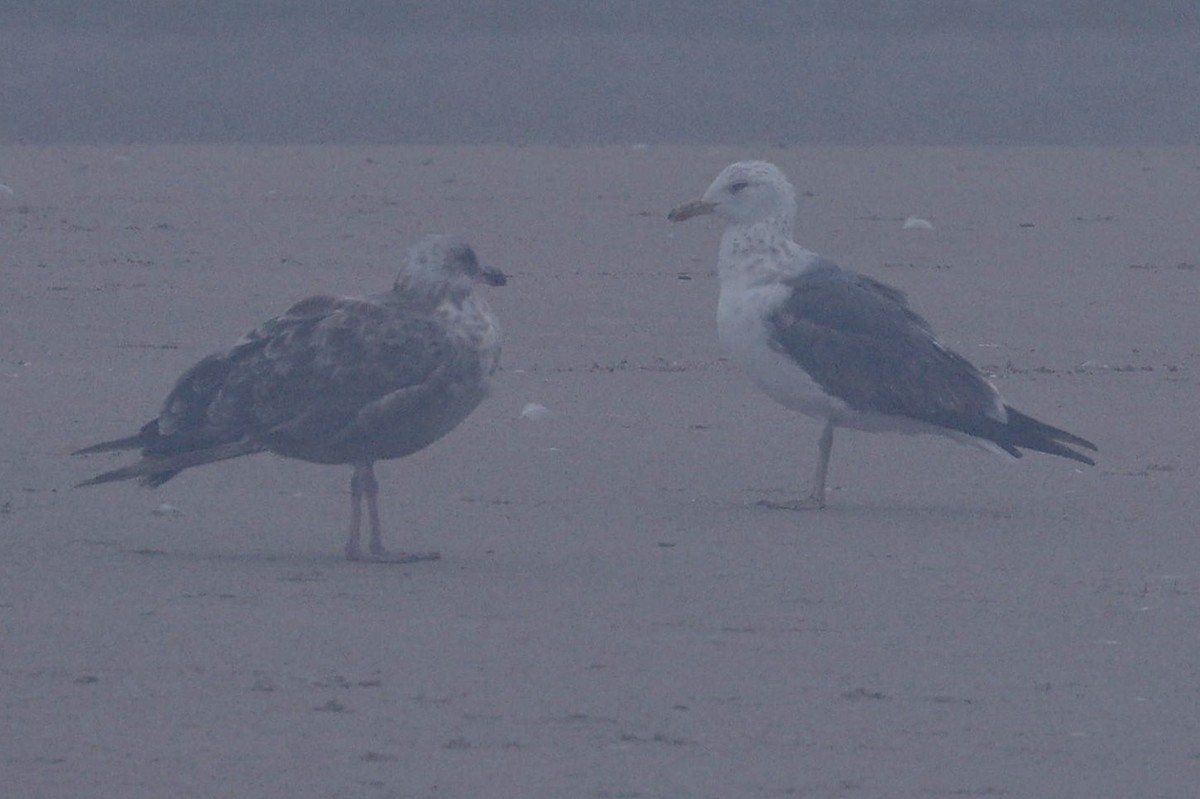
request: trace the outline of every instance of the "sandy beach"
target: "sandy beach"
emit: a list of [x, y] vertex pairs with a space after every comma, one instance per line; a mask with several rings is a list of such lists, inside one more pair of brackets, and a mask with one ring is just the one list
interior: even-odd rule
[[[1191, 797], [1200, 778], [1199, 538], [1200, 148], [320, 147], [313, 146], [0, 147], [0, 270], [0, 375], [6, 430], [0, 456], [0, 774], [10, 797], [678, 799], [682, 797]], [[390, 286], [405, 248], [423, 233], [462, 232], [484, 260], [512, 277], [487, 295], [505, 330], [505, 352], [494, 395], [445, 440], [411, 458], [378, 466], [389, 544], [442, 553], [441, 561], [403, 565], [355, 564], [342, 560], [350, 470], [261, 456], [190, 471], [155, 492], [127, 484], [75, 490], [73, 484], [120, 462], [119, 456], [69, 457], [74, 448], [128, 433], [150, 418], [181, 371], [310, 293], [370, 293]], [[667, 210], [700, 194], [724, 164], [756, 156], [777, 162], [801, 192], [796, 238], [813, 251], [903, 289], [949, 345], [989, 372], [1011, 405], [1099, 444], [1096, 468], [1033, 453], [1014, 463], [937, 438], [838, 433], [824, 512], [786, 512], [755, 503], [796, 497], [808, 484], [820, 426], [771, 402], [726, 360], [715, 338], [717, 220], [668, 224]], [[520, 417], [528, 402], [550, 409], [537, 421]], [[903, 229], [906, 217], [930, 220], [933, 230]]]

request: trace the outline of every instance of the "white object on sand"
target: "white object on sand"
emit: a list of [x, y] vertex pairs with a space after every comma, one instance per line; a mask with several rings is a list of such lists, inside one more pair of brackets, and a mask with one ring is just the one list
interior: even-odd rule
[[540, 403], [526, 403], [520, 414], [520, 418], [526, 419], [532, 421], [538, 421], [545, 418], [551, 414], [551, 411], [545, 406]]

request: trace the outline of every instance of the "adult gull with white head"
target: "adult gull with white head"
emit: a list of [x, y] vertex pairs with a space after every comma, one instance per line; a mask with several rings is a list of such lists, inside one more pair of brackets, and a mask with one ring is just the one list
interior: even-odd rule
[[796, 244], [791, 237], [796, 208], [795, 190], [776, 165], [758, 160], [733, 163], [721, 172], [700, 199], [675, 208], [668, 217], [675, 222], [710, 213], [726, 221], [718, 258], [719, 279], [718, 330], [720, 341], [760, 388], [783, 405], [824, 422], [811, 495], [785, 507], [823, 508], [826, 500], [826, 478], [835, 428], [939, 434], [1007, 456], [1020, 457], [1026, 448], [1094, 465], [1094, 460], [1067, 445], [1095, 450], [1093, 443], [1022, 413], [1007, 405], [991, 382], [966, 359], [942, 345], [926, 320], [910, 308], [903, 291], [840, 267]]

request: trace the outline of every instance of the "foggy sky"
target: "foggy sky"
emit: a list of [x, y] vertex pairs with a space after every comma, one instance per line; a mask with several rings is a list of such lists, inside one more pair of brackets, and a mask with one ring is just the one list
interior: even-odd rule
[[250, 4], [250, 10], [229, 10], [230, 4], [10, 2], [0, 10], [0, 143], [182, 143], [191, 142], [386, 143], [1087, 144], [1180, 144], [1200, 142], [1200, 14], [1193, 3], [1039, 2], [984, 3], [967, 0], [874, 0], [870, 2], [633, 2], [629, 0], [573, 4], [537, 0], [508, 4], [350, 2], [337, 4], [299, 0]]

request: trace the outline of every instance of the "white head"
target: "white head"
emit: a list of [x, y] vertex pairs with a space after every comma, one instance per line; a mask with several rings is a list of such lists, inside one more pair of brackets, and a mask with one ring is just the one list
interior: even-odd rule
[[396, 288], [433, 290], [438, 291], [454, 288], [469, 289], [471, 283], [479, 282], [498, 286], [507, 283], [506, 277], [500, 270], [480, 265], [473, 250], [461, 236], [447, 234], [425, 236], [409, 249], [407, 262], [396, 281]]
[[796, 202], [794, 189], [782, 172], [773, 164], [763, 161], [743, 161], [730, 164], [719, 174], [700, 199], [677, 207], [669, 216], [670, 221], [682, 221], [695, 216], [712, 213], [732, 224], [743, 225], [769, 221], [779, 222], [789, 229], [796, 214]]

